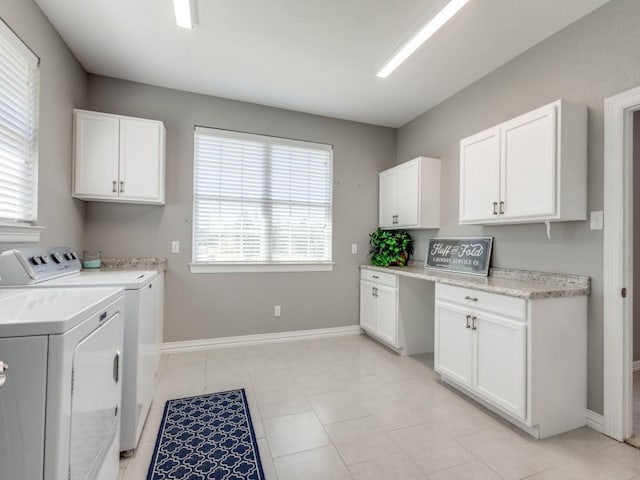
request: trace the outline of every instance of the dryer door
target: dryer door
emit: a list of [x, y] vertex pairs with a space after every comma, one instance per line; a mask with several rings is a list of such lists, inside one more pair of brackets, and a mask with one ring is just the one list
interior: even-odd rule
[[0, 339], [0, 362], [6, 363], [8, 367], [0, 380], [0, 450], [0, 479], [19, 479], [30, 480], [43, 479], [44, 440], [47, 359], [47, 336], [28, 337], [4, 338]]
[[101, 478], [105, 470], [113, 473], [113, 478], [117, 477], [118, 465], [117, 448], [113, 449], [114, 442], [119, 443], [119, 433], [122, 361], [123, 324], [121, 316], [118, 312], [78, 344], [74, 351], [73, 368], [72, 407], [70, 455], [70, 480], [80, 480]]

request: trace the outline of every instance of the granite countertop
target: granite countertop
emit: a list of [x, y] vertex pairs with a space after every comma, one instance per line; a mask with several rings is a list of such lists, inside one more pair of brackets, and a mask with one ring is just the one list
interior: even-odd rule
[[102, 265], [100, 270], [154, 270], [164, 272], [167, 270], [167, 259], [163, 257], [131, 257], [127, 258], [106, 258], [102, 259]]
[[395, 274], [445, 284], [527, 299], [536, 299], [575, 296], [588, 296], [590, 292], [590, 277], [585, 276], [496, 268], [492, 268], [488, 277], [452, 273], [433, 270], [416, 265], [404, 267], [381, 267], [363, 264], [360, 268]]

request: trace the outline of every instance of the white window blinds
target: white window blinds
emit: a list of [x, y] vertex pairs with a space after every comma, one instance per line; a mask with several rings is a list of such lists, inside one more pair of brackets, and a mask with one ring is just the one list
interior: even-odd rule
[[193, 263], [228, 264], [331, 263], [332, 217], [332, 146], [229, 131], [197, 127], [195, 133]]
[[37, 216], [37, 169], [38, 145], [39, 76], [38, 59], [4, 23], [0, 20], [0, 221], [34, 222]]

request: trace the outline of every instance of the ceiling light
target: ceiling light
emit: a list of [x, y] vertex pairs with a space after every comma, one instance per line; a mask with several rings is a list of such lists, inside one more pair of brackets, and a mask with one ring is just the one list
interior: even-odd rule
[[176, 23], [179, 27], [187, 29], [194, 29], [194, 23], [192, 17], [192, 5], [191, 0], [173, 0], [174, 10], [176, 19]]
[[452, 0], [441, 10], [431, 20], [406, 42], [402, 48], [376, 73], [377, 77], [385, 78], [390, 74], [413, 53], [429, 38], [457, 13], [470, 0]]

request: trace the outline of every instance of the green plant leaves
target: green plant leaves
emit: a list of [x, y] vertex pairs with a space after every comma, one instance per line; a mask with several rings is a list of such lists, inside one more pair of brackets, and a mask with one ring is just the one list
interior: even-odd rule
[[404, 266], [413, 253], [413, 242], [409, 233], [403, 230], [382, 230], [379, 228], [370, 234], [370, 248], [369, 253], [373, 265], [380, 266], [384, 266], [397, 265]]

